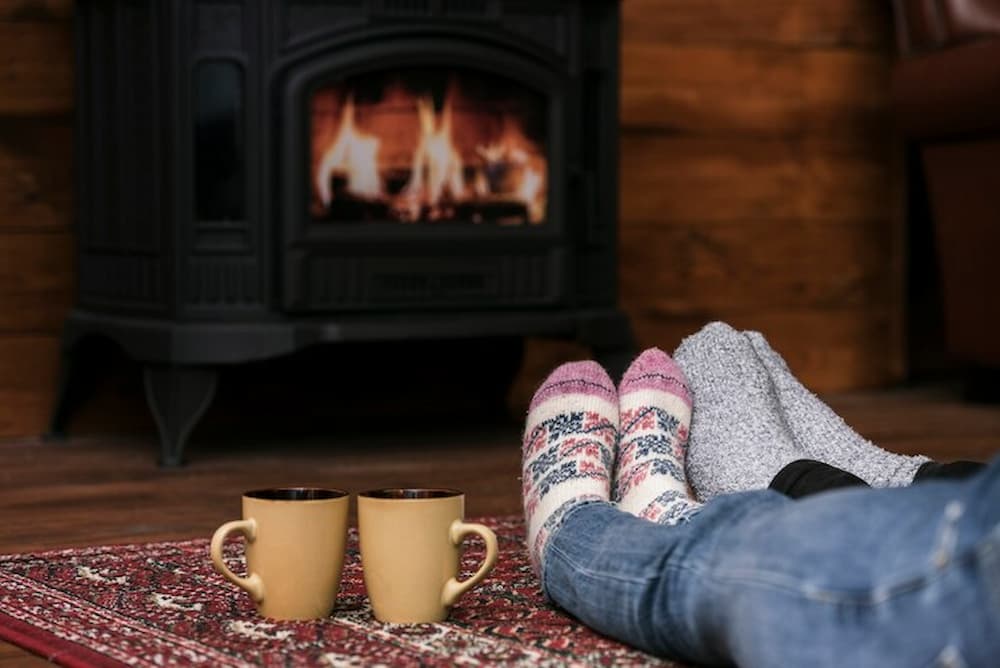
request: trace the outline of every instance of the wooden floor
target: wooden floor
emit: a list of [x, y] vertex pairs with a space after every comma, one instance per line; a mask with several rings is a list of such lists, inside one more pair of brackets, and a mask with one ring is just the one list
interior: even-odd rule
[[[59, 442], [28, 441], [0, 443], [0, 553], [14, 553], [70, 546], [208, 537], [221, 522], [238, 517], [242, 490], [281, 485], [338, 486], [354, 493], [372, 487], [410, 485], [459, 487], [467, 492], [467, 516], [519, 513], [519, 424], [511, 422], [487, 426], [445, 428], [423, 425], [410, 431], [390, 430], [379, 424], [332, 437], [290, 442], [249, 434], [192, 444], [187, 467], [175, 471], [156, 468], [153, 442], [91, 437]], [[962, 458], [985, 460], [1000, 452], [1000, 406], [962, 403], [955, 390], [944, 385], [828, 397], [829, 402], [852, 426], [887, 449], [908, 453], [925, 453], [943, 460]], [[0, 667], [43, 665], [41, 660], [0, 642]]]

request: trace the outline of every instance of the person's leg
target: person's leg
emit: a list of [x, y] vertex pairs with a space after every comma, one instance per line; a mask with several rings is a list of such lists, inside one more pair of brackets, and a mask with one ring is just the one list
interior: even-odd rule
[[794, 501], [768, 490], [718, 497], [682, 525], [666, 526], [645, 522], [602, 502], [571, 509], [547, 545], [543, 581], [545, 592], [555, 602], [597, 630], [655, 654], [706, 664], [737, 664], [741, 666], [857, 666], [988, 665], [1000, 654], [1000, 457], [986, 471], [963, 481], [941, 481], [900, 489], [848, 489]]
[[685, 461], [691, 413], [691, 396], [682, 373], [674, 361], [660, 350], [652, 348], [643, 352], [624, 373], [619, 387], [620, 437], [613, 474], [612, 499], [620, 509], [646, 519], [664, 524], [676, 524], [698, 510], [701, 504], [692, 499], [688, 489], [685, 468]]

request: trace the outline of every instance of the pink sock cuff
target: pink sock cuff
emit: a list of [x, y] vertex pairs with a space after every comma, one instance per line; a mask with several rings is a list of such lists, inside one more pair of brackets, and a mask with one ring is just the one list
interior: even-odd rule
[[685, 376], [679, 365], [668, 355], [658, 348], [650, 348], [641, 353], [633, 362], [623, 376], [619, 390], [620, 395], [640, 390], [656, 390], [673, 394], [683, 400], [689, 407], [692, 403], [691, 393]]
[[603, 367], [593, 361], [580, 361], [563, 364], [553, 371], [536, 392], [529, 407], [529, 411], [545, 401], [559, 396], [571, 394], [581, 394], [598, 397], [612, 403], [618, 403], [617, 395], [613, 382]]

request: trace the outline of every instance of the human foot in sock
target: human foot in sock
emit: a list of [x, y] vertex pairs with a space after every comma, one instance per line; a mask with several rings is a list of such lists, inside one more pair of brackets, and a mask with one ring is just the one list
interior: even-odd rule
[[684, 340], [675, 352], [674, 358], [688, 379], [693, 398], [693, 406], [686, 465], [688, 477], [697, 498], [704, 501], [721, 494], [766, 488], [773, 478], [786, 464], [809, 456], [796, 442], [784, 419], [777, 393], [766, 370], [746, 337], [724, 323], [711, 323]]
[[619, 410], [617, 394], [613, 382], [603, 368], [594, 361], [566, 363], [556, 369], [540, 386], [530, 404], [523, 440], [522, 461], [522, 488], [529, 554], [537, 575], [540, 571], [548, 536], [557, 528], [567, 510], [587, 501], [608, 501], [610, 494], [610, 476], [618, 434]]
[[673, 525], [691, 516], [701, 505], [689, 497], [685, 468], [685, 458], [691, 414], [691, 396], [682, 371], [672, 359], [659, 349], [652, 348], [643, 352], [626, 371], [619, 386], [620, 436], [613, 481], [612, 499], [620, 509], [657, 523]]
[[747, 331], [743, 333], [765, 368], [775, 390], [775, 395], [786, 424], [807, 457], [846, 470], [876, 487], [904, 486], [911, 483], [921, 466], [930, 461], [927, 457], [898, 455], [882, 449], [853, 430], [842, 418], [810, 391], [792, 374], [784, 360], [769, 344], [761, 332]]

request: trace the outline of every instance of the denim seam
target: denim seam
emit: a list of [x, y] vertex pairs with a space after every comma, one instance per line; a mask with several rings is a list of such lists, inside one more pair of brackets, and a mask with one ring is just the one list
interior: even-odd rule
[[993, 604], [993, 612], [998, 622], [1000, 622], [1000, 569], [994, 568], [1000, 565], [1000, 524], [996, 524], [977, 548], [976, 552], [980, 563], [980, 568], [989, 569], [992, 565], [996, 572], [986, 575], [984, 585], [988, 590], [990, 598]]

